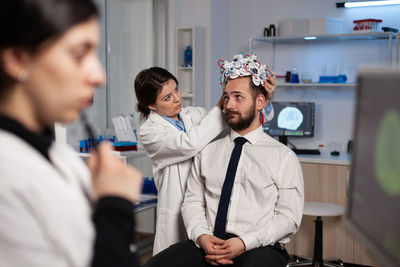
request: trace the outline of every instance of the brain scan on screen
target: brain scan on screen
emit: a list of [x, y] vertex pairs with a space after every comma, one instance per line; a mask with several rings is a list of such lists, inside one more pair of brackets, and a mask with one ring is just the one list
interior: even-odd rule
[[299, 109], [294, 107], [286, 107], [279, 113], [278, 117], [277, 124], [279, 128], [282, 128], [290, 130], [297, 130], [302, 123], [303, 121], [303, 115]]

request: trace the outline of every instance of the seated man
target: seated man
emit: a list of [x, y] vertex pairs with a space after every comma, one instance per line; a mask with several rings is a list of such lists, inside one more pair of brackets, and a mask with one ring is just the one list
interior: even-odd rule
[[200, 266], [221, 265], [246, 266], [286, 266], [288, 257], [284, 244], [289, 242], [290, 236], [298, 230], [302, 217], [304, 194], [302, 171], [296, 155], [288, 148], [263, 132], [259, 117], [265, 102], [262, 73], [266, 68], [253, 58], [238, 56], [233, 63], [225, 62], [222, 68], [224, 107], [226, 120], [231, 129], [230, 134], [206, 146], [195, 158], [192, 168], [182, 209], [182, 213], [189, 240], [175, 244], [149, 260], [145, 266]]

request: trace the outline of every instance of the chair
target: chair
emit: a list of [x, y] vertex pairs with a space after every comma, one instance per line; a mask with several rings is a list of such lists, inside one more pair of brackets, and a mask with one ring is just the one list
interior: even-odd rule
[[290, 263], [286, 266], [300, 266], [309, 265], [321, 267], [324, 266], [343, 266], [343, 264], [336, 264], [329, 262], [325, 262], [322, 257], [323, 251], [323, 223], [321, 217], [330, 216], [340, 216], [344, 214], [345, 210], [342, 206], [330, 203], [320, 202], [308, 202], [304, 204], [304, 210], [302, 214], [310, 216], [316, 216], [315, 225], [314, 253], [313, 258], [309, 260]]

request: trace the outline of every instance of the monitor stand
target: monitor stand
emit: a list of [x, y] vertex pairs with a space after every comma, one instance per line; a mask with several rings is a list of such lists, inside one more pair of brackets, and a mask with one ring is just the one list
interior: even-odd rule
[[286, 136], [279, 136], [279, 142], [280, 142], [285, 145], [287, 146], [288, 141], [288, 137]]
[[[292, 144], [290, 144], [294, 147], [289, 147], [297, 154], [314, 155], [319, 155], [321, 154], [319, 150], [317, 149], [298, 149]], [[288, 142], [288, 137], [286, 136], [279, 136], [279, 142], [287, 146]]]

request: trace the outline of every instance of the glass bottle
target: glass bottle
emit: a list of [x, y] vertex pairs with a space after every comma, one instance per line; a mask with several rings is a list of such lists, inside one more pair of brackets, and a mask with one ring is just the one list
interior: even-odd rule
[[292, 68], [291, 75], [290, 83], [299, 83], [299, 76], [297, 72], [297, 68], [295, 66]]

